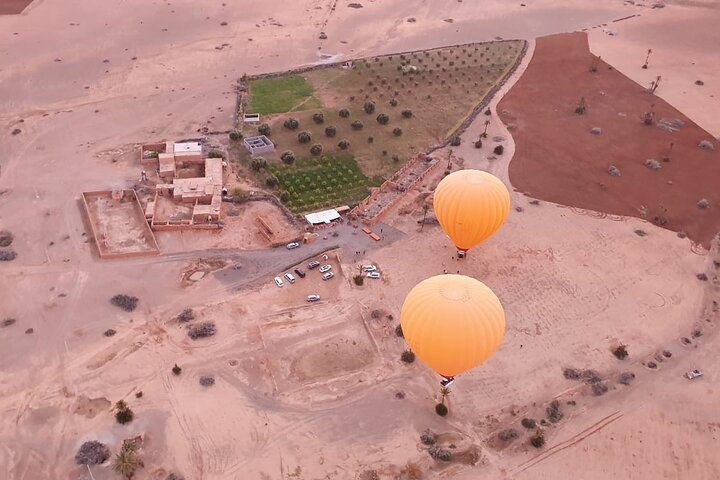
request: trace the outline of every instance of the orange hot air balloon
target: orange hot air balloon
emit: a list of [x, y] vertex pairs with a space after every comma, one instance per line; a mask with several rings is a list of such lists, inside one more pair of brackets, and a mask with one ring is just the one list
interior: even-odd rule
[[461, 275], [443, 274], [426, 279], [415, 286], [407, 296], [401, 310], [401, 324], [404, 337], [408, 344], [419, 359], [440, 375], [449, 379], [482, 363], [492, 355], [501, 343], [505, 328], [505, 320], [503, 308], [497, 296], [483, 283], [473, 278]]
[[433, 203], [436, 216], [444, 231], [454, 243], [458, 251], [463, 254], [468, 250], [488, 238], [500, 228], [507, 217], [510, 206], [510, 196], [508, 190], [500, 179], [486, 172], [478, 170], [460, 170], [449, 175], [440, 182], [435, 190]]

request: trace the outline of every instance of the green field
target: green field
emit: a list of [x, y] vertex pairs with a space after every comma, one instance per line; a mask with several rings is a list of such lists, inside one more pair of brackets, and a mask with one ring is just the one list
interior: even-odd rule
[[313, 88], [304, 77], [296, 75], [286, 76], [253, 80], [250, 85], [250, 113], [258, 113], [264, 115], [288, 112], [298, 109], [320, 108], [322, 104], [313, 96]]
[[378, 179], [372, 180], [365, 176], [352, 155], [324, 155], [320, 157], [308, 157], [297, 160], [293, 165], [277, 164], [268, 165], [269, 172], [277, 177], [280, 184], [281, 191], [286, 191], [289, 195], [285, 204], [294, 213], [306, 212], [328, 207], [332, 207], [359, 202], [368, 195], [368, 186], [377, 183]]

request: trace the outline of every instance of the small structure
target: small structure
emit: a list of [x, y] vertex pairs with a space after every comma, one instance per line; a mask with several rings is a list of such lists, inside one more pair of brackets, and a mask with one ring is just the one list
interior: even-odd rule
[[260, 122], [260, 114], [244, 114], [243, 117], [243, 122], [246, 123], [256, 123]]
[[323, 210], [325, 211], [316, 212], [305, 215], [306, 220], [313, 226], [318, 225], [326, 225], [330, 224], [334, 221], [340, 219], [340, 215], [335, 209]]
[[248, 137], [244, 139], [244, 144], [247, 149], [253, 157], [259, 155], [267, 153], [274, 151], [275, 147], [273, 143], [264, 135], [260, 135], [258, 136]]

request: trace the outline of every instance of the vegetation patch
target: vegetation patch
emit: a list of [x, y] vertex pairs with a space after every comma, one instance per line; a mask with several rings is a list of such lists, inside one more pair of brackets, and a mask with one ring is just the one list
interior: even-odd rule
[[313, 87], [304, 77], [297, 75], [284, 76], [258, 79], [251, 82], [250, 87], [250, 112], [262, 114], [284, 113], [297, 109], [309, 109], [321, 107], [320, 101], [313, 97]]

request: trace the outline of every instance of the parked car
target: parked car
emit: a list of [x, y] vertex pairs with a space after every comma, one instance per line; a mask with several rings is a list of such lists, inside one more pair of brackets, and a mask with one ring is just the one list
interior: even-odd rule
[[306, 297], [306, 300], [309, 302], [315, 302], [320, 300], [320, 295], [315, 294], [311, 294]]
[[296, 242], [292, 242], [286, 245], [287, 249], [294, 249], [299, 247], [300, 245], [300, 244]]
[[314, 269], [320, 266], [320, 262], [318, 261], [312, 261], [308, 263], [308, 269]]
[[374, 265], [363, 265], [362, 268], [363, 272], [370, 272], [378, 270], [376, 269], [378, 268]]
[[688, 379], [694, 379], [698, 377], [703, 376], [703, 372], [697, 369], [695, 369], [690, 371], [685, 374]]
[[284, 283], [280, 277], [275, 277], [274, 280], [275, 284], [279, 287], [282, 287]]
[[328, 280], [334, 277], [334, 276], [333, 272], [327, 272], [323, 274], [322, 277], [323, 280]]
[[379, 279], [381, 276], [379, 272], [368, 272], [366, 276], [368, 277], [366, 278]]
[[295, 283], [295, 278], [292, 274], [288, 273], [283, 274], [288, 281], [288, 282], [292, 284]]
[[332, 269], [332, 266], [328, 264], [324, 264], [326, 265], [322, 265], [319, 270], [322, 274], [323, 273], [327, 272]]
[[293, 271], [301, 278], [305, 278], [306, 275], [304, 271], [300, 268], [297, 268]]

